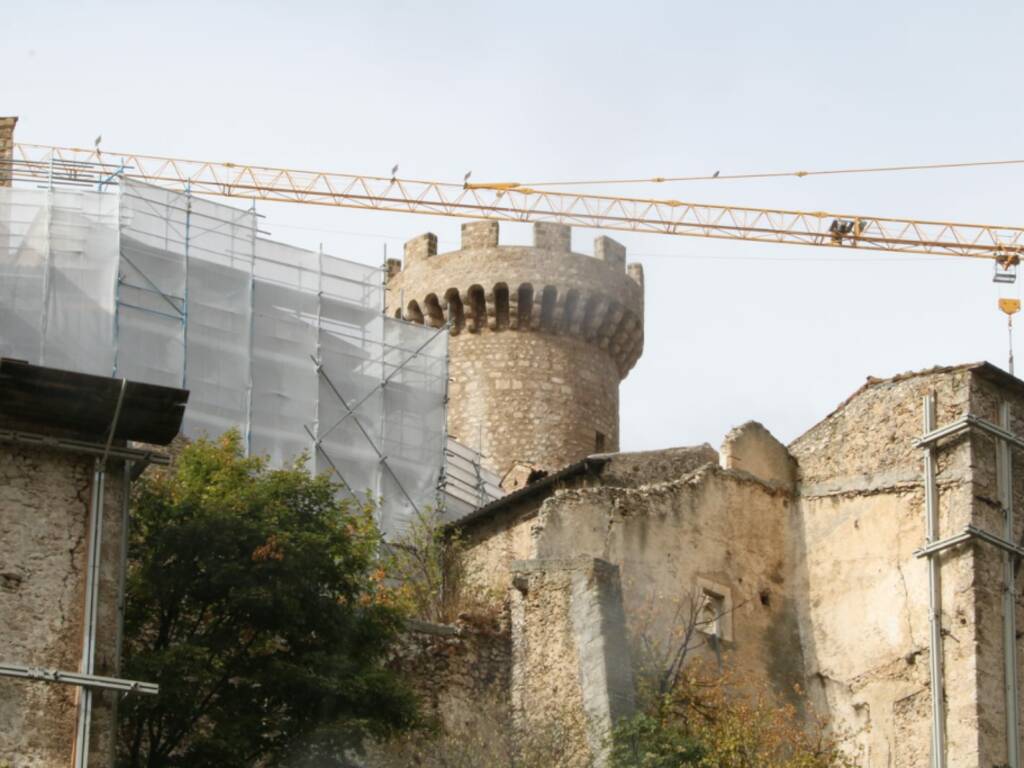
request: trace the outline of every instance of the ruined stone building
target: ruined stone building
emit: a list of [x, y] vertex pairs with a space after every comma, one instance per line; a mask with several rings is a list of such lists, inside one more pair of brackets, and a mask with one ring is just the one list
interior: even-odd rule
[[537, 224], [534, 248], [501, 246], [496, 223], [465, 224], [461, 251], [438, 255], [432, 234], [409, 242], [404, 266], [390, 265], [389, 307], [409, 320], [452, 327], [450, 432], [479, 446], [510, 492], [454, 523], [467, 545], [471, 574], [506, 598], [508, 624], [504, 633], [481, 635], [468, 627], [423, 640], [425, 657], [441, 642], [445, 664], [425, 667], [434, 708], [451, 728], [473, 728], [483, 699], [501, 702], [514, 726], [527, 729], [555, 719], [565, 727], [568, 765], [602, 765], [611, 723], [633, 705], [628, 642], [640, 626], [668, 629], [678, 600], [698, 589], [717, 616], [712, 628], [725, 660], [747, 680], [765, 682], [782, 697], [801, 685], [803, 712], [827, 717], [857, 765], [902, 768], [934, 765], [991, 767], [1018, 764], [1021, 606], [1012, 580], [1019, 565], [1024, 478], [1018, 453], [1024, 431], [1024, 383], [989, 364], [969, 364], [871, 380], [787, 447], [754, 421], [728, 433], [718, 452], [708, 445], [624, 454], [618, 448], [617, 386], [643, 349], [642, 274], [638, 266], [626, 268], [624, 248], [604, 237], [597, 240], [594, 258], [569, 252], [569, 228]]

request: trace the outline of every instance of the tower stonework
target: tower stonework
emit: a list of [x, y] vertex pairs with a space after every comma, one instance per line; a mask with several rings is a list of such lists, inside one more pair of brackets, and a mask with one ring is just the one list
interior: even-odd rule
[[14, 141], [13, 136], [18, 117], [0, 117], [0, 187], [10, 187], [12, 175], [10, 164], [13, 158]]
[[395, 260], [388, 263], [387, 309], [390, 314], [432, 327], [451, 326], [448, 432], [464, 444], [481, 450], [486, 464], [502, 476], [519, 463], [551, 472], [593, 453], [619, 450], [619, 384], [640, 357], [643, 345], [643, 272], [640, 264], [626, 265], [626, 247], [607, 237], [596, 238], [593, 257], [570, 252], [570, 226], [544, 223], [534, 224], [534, 246], [500, 246], [498, 222], [485, 221], [463, 224], [461, 250], [438, 255], [436, 236], [427, 233], [406, 243], [404, 265]]

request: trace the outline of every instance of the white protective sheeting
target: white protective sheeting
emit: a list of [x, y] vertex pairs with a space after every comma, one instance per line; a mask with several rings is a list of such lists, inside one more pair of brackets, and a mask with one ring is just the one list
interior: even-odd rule
[[380, 269], [258, 238], [255, 213], [135, 182], [123, 181], [117, 194], [88, 191], [0, 189], [0, 355], [26, 359], [33, 363], [190, 389], [183, 430], [187, 436], [215, 436], [230, 428], [239, 429], [249, 450], [280, 466], [306, 455], [314, 469], [331, 473], [346, 496], [381, 499], [381, 526], [390, 538], [398, 537], [413, 514], [437, 503], [445, 459], [445, 407], [448, 333], [384, 317]]
[[29, 359], [37, 364], [101, 375], [110, 375], [114, 365], [114, 315], [118, 241], [116, 196], [104, 195], [84, 195], [76, 192], [0, 189], [0, 355]]
[[188, 202], [185, 195], [141, 184], [126, 184], [122, 187], [121, 208], [120, 279], [118, 289], [116, 375], [137, 381], [181, 388], [184, 383], [186, 256], [188, 237]]

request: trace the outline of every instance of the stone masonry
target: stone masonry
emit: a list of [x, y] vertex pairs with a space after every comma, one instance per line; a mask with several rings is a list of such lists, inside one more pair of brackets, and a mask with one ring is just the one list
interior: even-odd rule
[[512, 731], [521, 734], [545, 734], [562, 747], [557, 764], [566, 768], [584, 768], [607, 765], [610, 734], [615, 723], [634, 712], [634, 695], [618, 567], [599, 559], [582, 557], [514, 562], [510, 607], [513, 661], [511, 681]]
[[16, 117], [0, 117], [0, 187], [7, 187], [11, 186], [11, 177], [8, 163], [13, 159], [13, 134], [18, 118]]
[[[1, 661], [38, 667], [74, 671], [79, 669], [82, 645], [89, 503], [94, 461], [93, 457], [42, 448], [2, 445], [0, 449], [0, 593]], [[78, 689], [70, 685], [0, 678], [0, 764], [18, 768], [46, 768], [69, 765], [73, 753]], [[116, 639], [118, 623], [117, 600], [122, 528], [121, 497], [123, 491], [120, 472], [110, 472], [107, 477], [103, 520], [96, 674], [111, 676], [117, 675]], [[89, 764], [106, 765], [112, 760], [114, 743], [114, 709], [117, 693], [106, 691], [95, 694]]]
[[[930, 764], [931, 700], [927, 561], [915, 553], [925, 542], [923, 456], [915, 442], [922, 434], [923, 397], [935, 393], [939, 428], [968, 414], [997, 423], [1000, 403], [1010, 404], [1012, 432], [1024, 436], [1024, 383], [989, 364], [972, 364], [871, 380], [829, 415], [786, 448], [756, 421], [730, 431], [718, 453], [707, 446], [591, 457], [548, 479], [536, 480], [453, 525], [466, 543], [469, 572], [493, 589], [512, 594], [513, 621], [523, 560], [555, 565], [575, 557], [599, 558], [621, 569], [623, 610], [630, 636], [657, 636], [682, 596], [695, 589], [720, 602], [722, 617], [716, 630], [721, 656], [742, 681], [768, 686], [786, 698], [798, 683], [806, 695], [793, 699], [803, 712], [827, 718], [854, 764], [871, 768], [927, 768]], [[1008, 764], [1003, 635], [1004, 552], [976, 538], [946, 549], [940, 557], [943, 687], [946, 766], [999, 768]], [[1004, 512], [996, 485], [996, 440], [979, 428], [942, 440], [936, 448], [940, 538], [952, 537], [968, 525], [1001, 536]], [[544, 654], [520, 663], [519, 673], [553, 684], [575, 674], [576, 662], [569, 652], [557, 664]], [[556, 589], [522, 625], [525, 638], [564, 614], [568, 591]], [[1024, 451], [1013, 450], [1014, 543], [1024, 541]], [[1019, 575], [1015, 600], [1019, 691], [1024, 691], [1024, 604]], [[557, 657], [558, 640], [548, 638], [543, 646]], [[587, 742], [581, 729], [574, 743]]]
[[[412, 622], [394, 661], [420, 695], [424, 713], [450, 740], [446, 748], [457, 750], [444, 765], [503, 766], [514, 764], [556, 766], [560, 768], [604, 768], [608, 763], [611, 730], [618, 720], [633, 713], [634, 696], [619, 568], [601, 559], [580, 557], [516, 561], [500, 614], [446, 626]], [[446, 745], [409, 743], [375, 745], [366, 763], [375, 768], [421, 764], [423, 753], [432, 754]], [[463, 750], [472, 752], [471, 762], [460, 761]]]
[[625, 247], [607, 237], [597, 238], [593, 257], [570, 252], [570, 227], [543, 223], [534, 224], [534, 247], [500, 246], [498, 222], [483, 221], [462, 225], [462, 250], [438, 255], [436, 237], [430, 233], [405, 243], [405, 263], [389, 262], [387, 294], [388, 313], [436, 328], [450, 324], [450, 400], [447, 425], [453, 437], [483, 452], [487, 464], [501, 476], [520, 462], [550, 472], [592, 453], [619, 449], [618, 386], [641, 355], [643, 344], [643, 274], [640, 264], [626, 265]]
[[[907, 768], [929, 765], [930, 705], [927, 561], [913, 554], [924, 542], [924, 501], [922, 453], [913, 443], [922, 433], [922, 400], [927, 393], [936, 393], [939, 428], [968, 413], [996, 423], [998, 402], [1010, 403], [1013, 431], [1024, 434], [1024, 383], [990, 365], [966, 365], [870, 381], [838, 409], [791, 444], [790, 450], [798, 464], [798, 525], [789, 564], [799, 601], [800, 635], [810, 694], [839, 727], [859, 765]], [[1001, 766], [1007, 763], [1002, 638], [1002, 553], [990, 544], [979, 542], [952, 547], [940, 556], [946, 746], [948, 766]], [[970, 524], [1001, 535], [1002, 515], [995, 488], [995, 450], [992, 438], [976, 430], [941, 442], [938, 448], [939, 538], [948, 538]], [[1017, 451], [1013, 463], [1016, 522], [1014, 540], [1020, 542], [1024, 526], [1020, 513], [1024, 499], [1024, 457]], [[1024, 605], [1017, 582], [1017, 654], [1024, 650]]]

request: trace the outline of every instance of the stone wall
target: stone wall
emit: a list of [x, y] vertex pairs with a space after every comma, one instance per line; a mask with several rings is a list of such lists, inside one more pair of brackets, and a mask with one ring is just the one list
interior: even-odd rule
[[554, 471], [591, 453], [618, 450], [618, 384], [638, 360], [643, 346], [643, 276], [639, 265], [625, 266], [625, 248], [607, 238], [597, 238], [594, 258], [570, 252], [570, 227], [536, 223], [534, 247], [500, 246], [497, 222], [479, 222], [463, 225], [462, 250], [438, 255], [436, 237], [428, 234], [406, 243], [404, 268], [388, 265], [387, 312], [434, 327], [451, 326], [449, 432], [465, 444], [482, 450], [487, 464], [502, 476], [518, 462]]
[[520, 462], [551, 471], [599, 450], [598, 434], [604, 435], [600, 450], [617, 450], [619, 443], [619, 377], [613, 361], [599, 348], [580, 339], [535, 333], [460, 334], [450, 340], [449, 434], [484, 454], [484, 461], [501, 475]]
[[[1004, 691], [1003, 610], [1005, 554], [988, 544], [978, 544], [973, 546], [974, 586], [974, 620], [976, 624], [976, 676], [978, 715], [979, 765], [1000, 765], [1008, 763], [1006, 739], [1007, 728]], [[973, 524], [1003, 538], [1005, 521], [996, 483], [996, 448], [994, 438], [976, 429], [969, 438], [973, 473]], [[1011, 414], [1010, 427], [1015, 434], [1024, 436], [1024, 388], [1019, 381], [994, 375], [987, 369], [978, 369], [970, 380], [970, 409], [972, 414], [999, 425], [999, 403], [1008, 402]], [[1020, 544], [1024, 539], [1024, 453], [1015, 449], [1012, 454], [1014, 528], [1012, 540]], [[1024, 692], [1024, 580], [1019, 562], [1014, 568], [1016, 576], [1016, 634], [1018, 675], [1018, 692]], [[1017, 712], [1018, 728], [1024, 732]]]
[[[83, 628], [85, 573], [93, 458], [70, 453], [0, 444], [0, 586], [1, 659], [12, 663], [70, 671], [79, 670]], [[7, 763], [16, 768], [51, 768], [70, 764], [76, 731], [76, 686], [0, 677], [0, 765]], [[103, 522], [96, 674], [115, 676], [118, 668], [115, 650], [118, 621], [116, 601], [121, 551], [121, 471], [111, 471], [107, 476]], [[109, 765], [114, 742], [113, 713], [116, 693], [100, 692], [94, 694], [90, 765]]]
[[[946, 425], [967, 412], [971, 397], [972, 368], [964, 367], [871, 381], [836, 411], [789, 446], [799, 465], [798, 537], [791, 558], [809, 692], [833, 723], [859, 764], [900, 768], [929, 764], [930, 711], [927, 562], [913, 554], [925, 541], [922, 451], [913, 444], [923, 431], [923, 397], [933, 390], [937, 396], [937, 425]], [[980, 744], [979, 733], [984, 731], [976, 687], [980, 664], [989, 667], [975, 618], [979, 607], [975, 582], [979, 555], [991, 557], [992, 553], [968, 546], [948, 551], [941, 559], [948, 765], [994, 765]], [[972, 438], [962, 437], [946, 441], [938, 455], [941, 538], [959, 532], [974, 514]]]
[[[681, 602], [706, 590], [725, 599], [729, 632], [720, 648], [739, 672], [750, 680], [766, 682], [784, 696], [804, 676], [795, 611], [796, 598], [786, 576], [786, 553], [791, 546], [792, 491], [745, 471], [720, 468], [717, 453], [708, 446], [667, 451], [660, 458], [651, 452], [610, 457], [594, 482], [555, 489], [543, 497], [510, 498], [494, 515], [467, 526], [464, 538], [471, 571], [499, 590], [504, 589], [516, 559], [556, 559], [583, 555], [608, 561], [621, 569], [625, 611], [631, 633], [664, 643], [677, 630], [676, 611]], [[789, 455], [773, 438], [761, 446], [776, 458]], [[760, 466], [748, 448], [750, 466]], [[664, 481], [653, 483], [660, 467]]]
[[[457, 626], [411, 623], [393, 661], [419, 695], [423, 715], [434, 723], [440, 736], [432, 740], [428, 734], [372, 746], [366, 764], [377, 768], [416, 765], [555, 765], [567, 768], [599, 768], [605, 765], [612, 724], [633, 711], [633, 688], [617, 567], [587, 557], [543, 561], [519, 561], [512, 567], [513, 582], [504, 605], [507, 610], [493, 620], [465, 617]], [[437, 759], [437, 750], [446, 750], [445, 760]]]
[[537, 557], [533, 529], [542, 505], [549, 496], [558, 496], [566, 491], [598, 485], [617, 488], [634, 488], [684, 477], [700, 466], [718, 463], [718, 453], [708, 445], [591, 457], [576, 471], [555, 479], [553, 484], [545, 486], [534, 485], [495, 505], [484, 515], [458, 523], [456, 527], [466, 548], [467, 572], [474, 581], [502, 593], [508, 588], [513, 561]]
[[481, 718], [499, 718], [503, 723], [509, 720], [511, 657], [510, 634], [506, 618], [496, 621], [465, 623], [454, 626], [412, 622], [405, 637], [399, 665], [408, 675], [418, 693], [426, 715], [433, 718], [447, 732], [456, 733], [493, 728], [493, 723], [481, 723]]
[[603, 561], [583, 556], [574, 558], [520, 561], [514, 564], [510, 606], [513, 656], [511, 685], [512, 723], [515, 732], [543, 741], [553, 763], [563, 768], [600, 768], [607, 765], [610, 733], [617, 720], [633, 713], [633, 687], [618, 568]]
[[7, 164], [13, 157], [13, 136], [18, 117], [0, 117], [0, 187], [7, 187], [11, 186], [11, 179], [10, 170]]
[[[718, 455], [708, 447], [589, 458], [599, 468], [575, 478], [519, 491], [462, 527], [472, 569], [499, 591], [516, 578], [515, 559], [555, 560], [578, 556], [603, 559], [620, 567], [626, 619], [632, 633], [663, 629], [679, 599], [694, 585], [726, 598], [730, 620], [721, 626], [725, 662], [748, 680], [766, 680], [782, 694], [801, 681], [816, 712], [828, 719], [856, 765], [915, 768], [930, 762], [931, 702], [927, 560], [915, 554], [925, 541], [923, 454], [915, 444], [923, 429], [923, 400], [930, 392], [937, 396], [937, 426], [948, 425], [968, 413], [998, 424], [1000, 402], [1011, 405], [1013, 433], [1024, 435], [1024, 383], [988, 365], [967, 365], [870, 380], [832, 413], [785, 449], [760, 425], [752, 421], [729, 433]], [[947, 549], [940, 555], [946, 755], [949, 766], [1001, 766], [1007, 763], [1003, 624], [1006, 557], [990, 543], [974, 540]], [[941, 441], [936, 452], [940, 539], [960, 533], [969, 524], [1001, 537], [1005, 519], [996, 484], [996, 447], [993, 438], [977, 428]], [[1013, 451], [1014, 541], [1024, 541], [1024, 452]], [[1015, 598], [1019, 688], [1024, 692], [1024, 601], [1018, 573]], [[537, 659], [538, 678], [556, 681], [578, 662], [567, 649], [563, 662]], [[565, 610], [564, 595], [548, 599], [555, 615]]]

